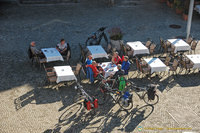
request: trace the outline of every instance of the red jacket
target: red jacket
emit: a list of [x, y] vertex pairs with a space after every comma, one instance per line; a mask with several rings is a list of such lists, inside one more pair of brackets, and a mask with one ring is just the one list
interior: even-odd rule
[[121, 64], [122, 60], [120, 56], [116, 56], [118, 57], [114, 58], [114, 60], [116, 63], [116, 65]]
[[96, 76], [100, 73], [99, 72], [96, 66], [92, 65], [88, 65], [88, 68], [89, 66], [92, 70], [94, 74], [94, 77], [98, 77]]

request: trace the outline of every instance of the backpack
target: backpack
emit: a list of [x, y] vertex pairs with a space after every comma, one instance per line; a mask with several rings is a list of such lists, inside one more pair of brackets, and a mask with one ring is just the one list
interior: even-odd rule
[[148, 99], [150, 100], [154, 100], [155, 98], [155, 94], [156, 92], [155, 87], [149, 87], [151, 88], [147, 91], [148, 95]]
[[33, 56], [32, 52], [29, 46], [27, 53], [30, 60], [31, 59], [33, 58]]
[[119, 90], [122, 91], [123, 91], [126, 85], [125, 79], [126, 78], [122, 76], [118, 78], [119, 84]]

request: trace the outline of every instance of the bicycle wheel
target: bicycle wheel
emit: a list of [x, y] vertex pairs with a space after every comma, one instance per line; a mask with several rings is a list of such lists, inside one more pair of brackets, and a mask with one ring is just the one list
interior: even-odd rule
[[85, 98], [85, 96], [78, 94], [75, 96], [74, 95], [73, 101], [74, 103], [83, 102]]
[[144, 95], [143, 99], [146, 104], [153, 105], [157, 104], [159, 100], [159, 97], [156, 93], [155, 96], [154, 100], [150, 100], [148, 97], [148, 93], [146, 92]]
[[[124, 110], [129, 110], [132, 109], [133, 106], [133, 102], [132, 99], [130, 99], [129, 101], [127, 101], [127, 103], [123, 100], [123, 98], [121, 97], [118, 99], [118, 102], [117, 102], [121, 108], [123, 108]], [[132, 98], [132, 97], [131, 98]]]
[[105, 92], [106, 91], [101, 88], [99, 88], [100, 92], [99, 90], [98, 92], [95, 96], [98, 100], [98, 104], [101, 105], [105, 104], [106, 103], [108, 99], [108, 94]]

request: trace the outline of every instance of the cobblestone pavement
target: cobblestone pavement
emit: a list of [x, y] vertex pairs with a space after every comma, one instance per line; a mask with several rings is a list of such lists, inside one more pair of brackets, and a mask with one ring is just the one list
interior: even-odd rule
[[[134, 108], [128, 112], [120, 110], [119, 106], [109, 102], [104, 106], [100, 106], [94, 115], [87, 111], [78, 103], [74, 104], [72, 100], [76, 93], [73, 87], [75, 85], [62, 86], [57, 90], [44, 85], [45, 75], [44, 71], [30, 65], [26, 52], [29, 44], [32, 40], [36, 41], [39, 47], [54, 47], [62, 37], [64, 38], [71, 44], [73, 61], [72, 64], [76, 64], [79, 58], [78, 43], [84, 43], [88, 35], [103, 25], [108, 27], [119, 26], [125, 32], [124, 41], [137, 41], [135, 40], [146, 41], [148, 37], [155, 41], [155, 43], [159, 43], [159, 36], [165, 39], [180, 36], [185, 36], [186, 22], [182, 20], [181, 16], [175, 14], [174, 10], [169, 8], [165, 5], [154, 0], [126, 0], [122, 1], [118, 0], [115, 6], [111, 7], [106, 6], [104, 1], [90, 1], [84, 0], [76, 4], [71, 3], [63, 5], [47, 6], [28, 5], [18, 6], [11, 4], [0, 4], [0, 42], [1, 46], [0, 53], [0, 110], [1, 114], [0, 133], [38, 133], [42, 132], [49, 133], [55, 133], [64, 132], [68, 133], [85, 132], [139, 132], [137, 127], [141, 126], [143, 132], [151, 133], [156, 132], [164, 133], [189, 131], [200, 132], [200, 76], [197, 72], [187, 75], [181, 74], [177, 76], [161, 77], [154, 77], [153, 81], [160, 84], [158, 94], [160, 98], [159, 103], [153, 106], [146, 105], [134, 93]], [[196, 38], [200, 39], [200, 16], [194, 14], [191, 33]], [[137, 72], [133, 70], [129, 75], [135, 83], [142, 86], [151, 82], [146, 78], [140, 78], [136, 77]], [[96, 93], [96, 85], [87, 85], [87, 80], [83, 80], [82, 83], [86, 91], [90, 94]], [[179, 29], [173, 29], [169, 28], [169, 24], [177, 24], [182, 27]], [[199, 45], [197, 52], [199, 54]]]

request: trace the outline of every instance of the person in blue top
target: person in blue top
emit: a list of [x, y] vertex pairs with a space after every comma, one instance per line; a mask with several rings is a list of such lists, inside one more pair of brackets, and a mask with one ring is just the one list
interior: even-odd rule
[[85, 64], [86, 64], [85, 68], [86, 66], [86, 72], [87, 78], [91, 79], [90, 78], [92, 74], [93, 74], [91, 70], [88, 66], [92, 64], [93, 60], [92, 61], [92, 56], [90, 55], [88, 55], [88, 59], [87, 57]]
[[[92, 61], [92, 56], [90, 55], [88, 55], [88, 57], [86, 61], [86, 65], [90, 65], [92, 64], [93, 60]], [[86, 67], [87, 67], [88, 66], [86, 66]]]
[[122, 63], [122, 69], [124, 70], [124, 74], [127, 75], [128, 75], [128, 72], [130, 68], [130, 62], [127, 60], [129, 59], [128, 56], [124, 56], [124, 59]]

